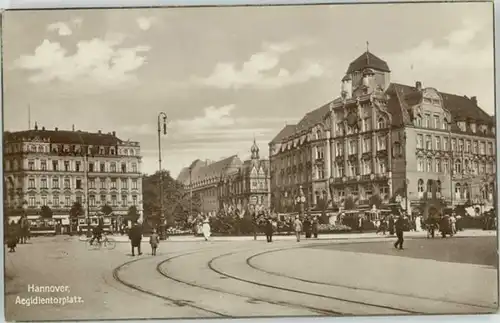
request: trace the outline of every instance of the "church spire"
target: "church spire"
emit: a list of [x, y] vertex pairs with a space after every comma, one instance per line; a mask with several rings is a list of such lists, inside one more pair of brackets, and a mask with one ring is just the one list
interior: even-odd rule
[[256, 140], [254, 135], [254, 137], [253, 144], [251, 148], [251, 159], [259, 159], [259, 149], [256, 143]]

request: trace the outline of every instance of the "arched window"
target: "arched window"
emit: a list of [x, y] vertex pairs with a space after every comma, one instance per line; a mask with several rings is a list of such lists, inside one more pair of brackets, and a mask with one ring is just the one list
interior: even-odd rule
[[447, 118], [444, 118], [443, 120], [442, 129], [444, 130], [448, 130], [449, 124], [449, 120], [448, 122]]
[[432, 172], [432, 160], [431, 158], [427, 158], [426, 161], [426, 172]]
[[461, 186], [458, 182], [455, 186], [455, 192], [456, 198], [460, 198], [461, 192]]
[[321, 131], [319, 130], [317, 130], [316, 135], [316, 139], [321, 139]]
[[459, 159], [458, 158], [455, 162], [454, 167], [454, 172], [457, 174], [461, 174], [462, 172], [462, 161]]
[[419, 179], [418, 182], [418, 191], [419, 193], [423, 193], [424, 191], [424, 181], [421, 179]]
[[470, 167], [469, 160], [465, 159], [464, 164], [464, 172], [468, 173], [470, 171]]
[[420, 127], [422, 126], [422, 119], [420, 115], [417, 115], [415, 118], [415, 126]]
[[437, 173], [441, 173], [442, 171], [442, 164], [440, 159], [436, 159], [436, 171]]
[[427, 192], [430, 193], [432, 192], [432, 180], [429, 179], [427, 182]]
[[383, 119], [382, 117], [378, 119], [378, 129], [382, 129], [386, 127], [386, 124], [384, 118]]

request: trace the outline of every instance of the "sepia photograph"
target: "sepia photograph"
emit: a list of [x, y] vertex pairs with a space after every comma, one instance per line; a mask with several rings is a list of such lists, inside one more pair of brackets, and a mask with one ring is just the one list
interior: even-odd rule
[[160, 319], [453, 315], [491, 314], [498, 312], [498, 266], [494, 30], [493, 2], [399, 3], [171, 7], [103, 9], [6, 10], [1, 15], [4, 272], [5, 321], [30, 321]]

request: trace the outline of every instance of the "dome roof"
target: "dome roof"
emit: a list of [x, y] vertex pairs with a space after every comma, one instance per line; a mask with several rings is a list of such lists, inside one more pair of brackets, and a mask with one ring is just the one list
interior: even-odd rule
[[259, 149], [256, 143], [255, 138], [252, 146], [251, 149], [252, 154], [254, 152], [259, 152]]
[[390, 72], [390, 70], [387, 63], [370, 52], [367, 51], [361, 55], [356, 59], [350, 63], [349, 67], [346, 73], [349, 74], [355, 71], [362, 71], [367, 68], [371, 68], [375, 70], [386, 72]]

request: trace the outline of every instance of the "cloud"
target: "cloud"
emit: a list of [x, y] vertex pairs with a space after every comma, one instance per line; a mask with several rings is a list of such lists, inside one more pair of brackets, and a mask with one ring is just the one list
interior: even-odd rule
[[48, 31], [57, 31], [60, 36], [68, 36], [72, 34], [72, 30], [70, 28], [67, 23], [61, 22], [57, 22], [48, 25], [47, 28]]
[[194, 119], [177, 120], [173, 123], [173, 127], [175, 127], [187, 132], [197, 131], [217, 128], [231, 126], [235, 124], [235, 119], [230, 116], [231, 112], [237, 107], [233, 104], [229, 104], [218, 108], [213, 106], [208, 107], [204, 109], [204, 114], [203, 116], [192, 118]]
[[131, 73], [141, 67], [146, 61], [146, 57], [140, 54], [150, 50], [150, 46], [139, 46], [127, 48], [119, 48], [125, 37], [119, 34], [113, 35], [109, 34], [105, 39], [95, 38], [78, 42], [76, 52], [72, 55], [68, 55], [68, 51], [58, 42], [52, 42], [46, 39], [37, 47], [32, 55], [23, 55], [15, 61], [15, 67], [22, 69], [33, 71], [34, 73], [29, 80], [34, 83], [56, 81], [71, 82], [77, 80], [86, 80], [99, 85], [118, 85], [130, 80], [135, 77]]
[[150, 17], [140, 17], [136, 19], [136, 21], [138, 25], [141, 30], [146, 31], [150, 29], [155, 20], [154, 18]]
[[415, 47], [401, 52], [389, 54], [386, 58], [393, 65], [397, 65], [400, 69], [403, 65], [420, 70], [465, 69], [484, 69], [493, 68], [493, 38], [490, 43], [479, 46], [472, 44], [476, 39], [488, 26], [487, 21], [478, 22], [478, 21], [465, 20], [461, 28], [452, 32], [445, 37], [442, 45], [429, 39], [424, 40]]
[[322, 76], [324, 73], [323, 67], [319, 64], [314, 62], [304, 62], [296, 71], [292, 72], [284, 68], [279, 68], [279, 64], [282, 56], [294, 50], [297, 46], [290, 43], [281, 43], [277, 44], [265, 44], [265, 50], [254, 54], [246, 61], [242, 64], [241, 68], [237, 68], [235, 63], [217, 63], [211, 75], [205, 78], [197, 80], [203, 84], [213, 87], [226, 89], [231, 88], [239, 88], [248, 87], [266, 89], [273, 89], [283, 87], [288, 85], [306, 82], [311, 79]]

